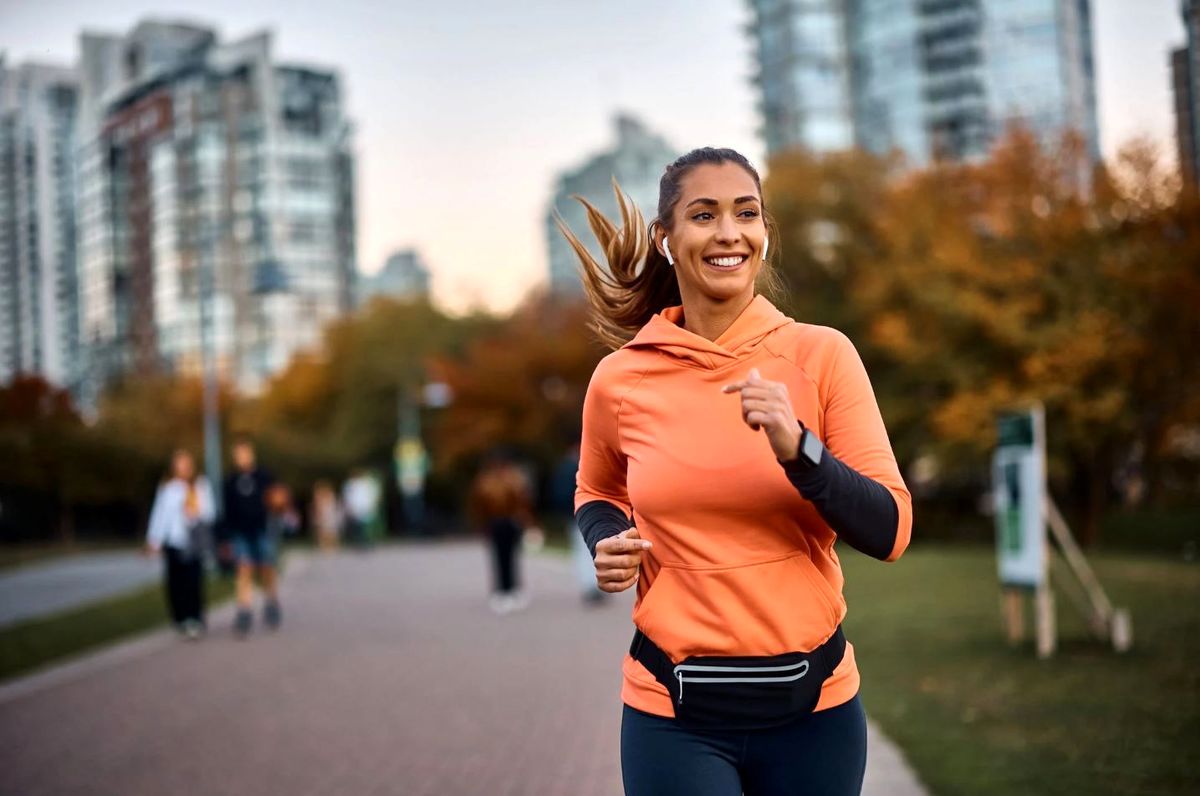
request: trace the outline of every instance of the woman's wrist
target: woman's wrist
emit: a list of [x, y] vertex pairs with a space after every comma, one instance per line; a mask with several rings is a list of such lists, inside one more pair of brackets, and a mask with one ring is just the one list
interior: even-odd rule
[[804, 428], [801, 422], [797, 420], [796, 424], [791, 430], [791, 437], [786, 441], [784, 449], [784, 455], [777, 455], [777, 459], [781, 464], [796, 460], [799, 455], [800, 445]]

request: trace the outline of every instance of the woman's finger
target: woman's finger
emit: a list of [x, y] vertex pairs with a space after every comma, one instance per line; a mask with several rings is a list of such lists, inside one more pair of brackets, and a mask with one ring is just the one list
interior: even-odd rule
[[772, 418], [769, 413], [761, 411], [752, 411], [744, 415], [745, 422], [754, 430], [758, 430], [758, 428], [769, 424]]
[[743, 414], [752, 411], [760, 411], [768, 413], [774, 413], [780, 411], [782, 407], [778, 401], [774, 400], [755, 399], [753, 400], [743, 400], [742, 405], [742, 410]]
[[745, 387], [741, 392], [742, 400], [752, 399], [765, 400], [779, 400], [780, 396], [778, 392], [762, 386]]
[[653, 546], [651, 542], [639, 538], [635, 535], [629, 536], [627, 531], [623, 535], [605, 538], [596, 544], [597, 555], [603, 553], [609, 555], [627, 553], [649, 549]]
[[615, 569], [597, 570], [597, 578], [598, 582], [622, 582], [632, 577], [636, 577], [638, 572], [638, 568], [627, 568], [623, 569]]
[[597, 559], [596, 564], [596, 568], [615, 569], [635, 569], [641, 564], [641, 558], [640, 554], [634, 554], [630, 555], [607, 555]]
[[637, 582], [638, 578], [635, 576], [624, 581], [613, 583], [602, 583], [597, 585], [601, 590], [610, 593], [618, 593], [624, 591], [629, 588]]

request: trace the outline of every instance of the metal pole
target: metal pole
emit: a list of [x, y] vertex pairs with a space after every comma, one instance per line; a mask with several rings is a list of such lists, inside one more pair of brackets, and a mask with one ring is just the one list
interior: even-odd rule
[[214, 344], [214, 313], [213, 308], [215, 289], [214, 235], [211, 222], [204, 220], [202, 230], [199, 297], [201, 344], [203, 368], [204, 454], [206, 475], [211, 487], [218, 512], [223, 508], [221, 504], [223, 493], [221, 486], [222, 475], [219, 406], [219, 391]]

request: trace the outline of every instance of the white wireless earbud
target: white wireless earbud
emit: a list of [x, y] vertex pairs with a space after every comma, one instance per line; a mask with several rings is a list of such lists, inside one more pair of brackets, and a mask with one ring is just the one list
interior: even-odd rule
[[764, 236], [764, 240], [762, 250], [762, 260], [765, 261], [767, 260], [768, 247], [769, 243], [769, 238], [765, 237]]
[[674, 261], [672, 255], [668, 246], [668, 238], [664, 235], [663, 242], [663, 249], [667, 260], [670, 266], [674, 266]]

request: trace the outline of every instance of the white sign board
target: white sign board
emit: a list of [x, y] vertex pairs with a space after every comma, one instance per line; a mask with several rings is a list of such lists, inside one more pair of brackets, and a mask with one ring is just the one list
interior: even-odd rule
[[1033, 587], [1042, 585], [1046, 577], [1046, 527], [1044, 499], [1046, 492], [1045, 474], [1044, 413], [1040, 406], [1029, 411], [1003, 416], [998, 421], [999, 443], [993, 458], [992, 473], [992, 486], [995, 514], [998, 567], [1000, 579], [1003, 585]]

